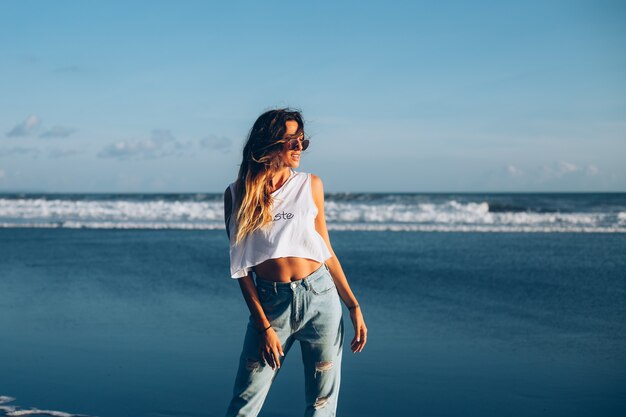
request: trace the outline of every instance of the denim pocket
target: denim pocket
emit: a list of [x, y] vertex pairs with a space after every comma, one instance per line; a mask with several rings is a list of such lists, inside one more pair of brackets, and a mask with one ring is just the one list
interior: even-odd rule
[[325, 273], [325, 274], [318, 278], [319, 279], [314, 280], [309, 283], [313, 294], [320, 295], [326, 294], [335, 288], [335, 285], [333, 280], [329, 273]]

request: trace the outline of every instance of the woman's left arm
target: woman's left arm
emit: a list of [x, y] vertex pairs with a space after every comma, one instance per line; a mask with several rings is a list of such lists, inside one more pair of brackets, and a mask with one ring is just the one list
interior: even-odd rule
[[360, 306], [350, 287], [337, 257], [332, 248], [325, 220], [324, 205], [324, 193], [322, 179], [318, 176], [311, 174], [311, 186], [314, 201], [318, 209], [318, 213], [315, 219], [315, 227], [317, 231], [323, 238], [332, 256], [325, 262], [328, 267], [339, 294], [344, 303], [349, 309], [355, 333], [351, 343], [351, 349], [353, 353], [362, 351], [367, 341], [367, 328], [365, 324]]

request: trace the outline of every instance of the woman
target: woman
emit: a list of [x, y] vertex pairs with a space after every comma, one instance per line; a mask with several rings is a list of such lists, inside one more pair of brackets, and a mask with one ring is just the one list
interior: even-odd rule
[[339, 389], [344, 330], [340, 297], [349, 309], [355, 332], [351, 345], [352, 353], [361, 352], [367, 341], [367, 331], [361, 310], [331, 246], [325, 221], [323, 183], [317, 175], [293, 170], [299, 166], [301, 153], [309, 146], [309, 139], [305, 139], [303, 118], [299, 112], [286, 109], [265, 111], [254, 123], [245, 146], [237, 180], [229, 185], [224, 194], [224, 214], [230, 245], [231, 277], [237, 279], [250, 313], [232, 397], [226, 416], [256, 416], [260, 411], [269, 389], [293, 343], [299, 341], [305, 370], [306, 416], [335, 416]]

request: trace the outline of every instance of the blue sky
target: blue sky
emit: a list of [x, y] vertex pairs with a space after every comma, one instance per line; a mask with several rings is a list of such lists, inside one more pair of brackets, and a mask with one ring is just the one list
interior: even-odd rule
[[321, 175], [327, 192], [588, 191], [626, 191], [626, 3], [618, 1], [471, 1], [456, 2], [308, 1], [226, 2], [194, 1], [21, 1], [2, 1], [0, 13], [0, 191], [93, 192], [220, 192], [235, 178], [245, 137], [256, 117], [269, 108], [288, 106], [302, 110], [311, 142], [299, 170]]

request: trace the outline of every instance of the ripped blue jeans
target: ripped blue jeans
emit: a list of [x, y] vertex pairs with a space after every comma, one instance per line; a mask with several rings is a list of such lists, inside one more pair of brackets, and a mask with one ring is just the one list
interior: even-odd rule
[[[296, 340], [300, 342], [305, 378], [305, 416], [335, 416], [340, 385], [342, 351], [344, 334], [341, 301], [327, 266], [323, 264], [320, 268], [301, 280], [282, 283], [256, 278], [256, 286], [260, 302], [267, 317], [280, 340], [285, 356], [279, 358], [282, 367], [291, 347]], [[261, 338], [250, 314], [231, 400], [226, 413], [227, 417], [239, 416], [254, 417], [259, 413], [272, 383], [279, 373], [280, 368], [273, 369], [260, 358], [259, 346]]]

